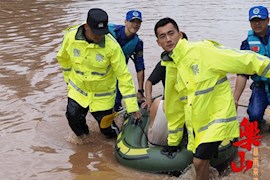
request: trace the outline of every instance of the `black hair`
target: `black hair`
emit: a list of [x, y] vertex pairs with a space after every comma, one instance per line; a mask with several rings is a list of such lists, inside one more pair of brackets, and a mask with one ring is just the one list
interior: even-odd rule
[[187, 35], [183, 32], [182, 31], [183, 37], [181, 38], [188, 40], [188, 39]]
[[160, 27], [167, 25], [168, 23], [172, 23], [173, 25], [177, 30], [179, 33], [179, 28], [176, 22], [172, 19], [168, 17], [161, 19], [156, 23], [156, 24], [154, 28], [155, 34], [157, 38], [157, 29]]

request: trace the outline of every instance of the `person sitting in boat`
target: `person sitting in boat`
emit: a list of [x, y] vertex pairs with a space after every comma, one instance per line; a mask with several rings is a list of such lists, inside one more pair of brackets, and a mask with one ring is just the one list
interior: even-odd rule
[[154, 100], [149, 110], [150, 110], [150, 114], [149, 112], [150, 118], [150, 122], [147, 134], [148, 140], [148, 144], [151, 148], [152, 147], [156, 145], [163, 146], [167, 145], [168, 132], [167, 123], [167, 122], [164, 111], [164, 100], [160, 99], [162, 98], [158, 98]]
[[[165, 146], [167, 145], [168, 131], [168, 126], [167, 121], [164, 110], [164, 99], [162, 98], [156, 98], [151, 104], [151, 106], [149, 110], [150, 122], [149, 127], [147, 132], [148, 144], [150, 147], [159, 146]], [[181, 143], [181, 145], [186, 146], [187, 144], [187, 133], [185, 125], [184, 127], [184, 134]]]
[[270, 64], [270, 59], [259, 54], [248, 51], [232, 49], [224, 46], [214, 41], [206, 40], [199, 42], [190, 42], [182, 38], [183, 35], [179, 29], [176, 22], [170, 18], [163, 18], [157, 22], [154, 29], [158, 44], [166, 51], [161, 54], [162, 65], [166, 66], [166, 79], [164, 105], [165, 114], [168, 122], [168, 146], [162, 150], [162, 154], [168, 156], [175, 152], [179, 152], [180, 145], [183, 135], [183, 126], [186, 125], [188, 133], [188, 144], [187, 149], [193, 152], [193, 162], [196, 172], [196, 180], [202, 180], [209, 179], [210, 160], [218, 151], [219, 146], [222, 141], [228, 139], [239, 138], [239, 123], [236, 117], [236, 111], [230, 83], [226, 77], [227, 73], [240, 74], [257, 74], [264, 77], [269, 78], [270, 74], [269, 68]]

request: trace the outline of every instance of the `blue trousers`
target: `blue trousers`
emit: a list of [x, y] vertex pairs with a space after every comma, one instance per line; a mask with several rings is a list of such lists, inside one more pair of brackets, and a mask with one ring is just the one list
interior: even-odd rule
[[247, 112], [249, 116], [249, 121], [251, 122], [256, 121], [261, 122], [263, 119], [264, 114], [267, 107], [269, 103], [268, 100], [267, 94], [265, 91], [265, 87], [263, 86], [257, 86], [253, 84], [252, 87], [252, 94], [250, 98], [248, 107]]

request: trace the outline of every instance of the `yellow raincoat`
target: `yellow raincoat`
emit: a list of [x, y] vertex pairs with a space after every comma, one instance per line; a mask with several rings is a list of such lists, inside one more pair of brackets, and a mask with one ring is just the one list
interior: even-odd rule
[[231, 139], [239, 137], [239, 124], [236, 118], [236, 110], [231, 89], [230, 84], [226, 76], [227, 73], [242, 74], [256, 74], [263, 76], [270, 77], [269, 66], [270, 61], [267, 57], [256, 54], [250, 51], [242, 51], [234, 49], [230, 49], [222, 46], [214, 41], [206, 41], [194, 43], [189, 42], [183, 39], [179, 41], [173, 52], [163, 59], [162, 64], [166, 66], [165, 108], [166, 116], [168, 120], [168, 128], [169, 132], [168, 141], [168, 145], [175, 146], [179, 144], [182, 138], [183, 132], [183, 125], [186, 123], [189, 138], [188, 149], [194, 152], [200, 143], [220, 141], [227, 139]]
[[125, 62], [125, 57], [120, 46], [110, 34], [105, 35], [104, 39], [98, 44], [87, 42], [84, 35], [84, 28], [83, 25], [80, 26], [69, 28], [66, 33], [61, 47], [57, 55], [57, 59], [63, 70], [65, 82], [68, 83], [68, 97], [74, 100], [83, 107], [89, 106], [90, 112], [107, 110], [113, 108], [116, 95], [116, 81], [118, 78], [119, 88], [128, 111], [129, 112], [135, 112], [139, 110], [137, 102], [136, 92], [133, 80]]

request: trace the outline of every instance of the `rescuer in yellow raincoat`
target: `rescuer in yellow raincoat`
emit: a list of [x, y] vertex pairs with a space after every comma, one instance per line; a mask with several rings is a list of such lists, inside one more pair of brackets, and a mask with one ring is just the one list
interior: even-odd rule
[[[89, 134], [89, 130], [85, 118], [89, 109], [94, 118], [100, 123], [102, 118], [105, 116], [113, 113], [113, 109], [116, 93], [116, 80], [118, 80], [120, 90], [129, 113], [134, 112], [135, 118], [137, 120], [141, 116], [137, 102], [136, 93], [132, 77], [125, 63], [125, 57], [120, 46], [112, 36], [108, 32], [108, 16], [106, 12], [101, 9], [95, 8], [89, 10], [87, 19], [87, 23], [76, 27], [69, 28], [66, 33], [61, 47], [57, 55], [57, 59], [63, 70], [65, 82], [68, 84], [68, 102], [66, 114], [70, 127], [77, 136], [84, 136]], [[118, 128], [113, 121], [112, 126], [105, 128], [100, 127], [100, 131], [107, 137], [116, 137], [116, 133]]]
[[182, 38], [182, 34], [179, 29], [175, 21], [169, 18], [164, 18], [157, 22], [155, 29], [155, 33], [157, 37], [157, 42], [165, 51], [162, 55], [162, 65], [166, 66], [165, 104], [165, 111], [168, 122], [168, 146], [163, 150], [163, 154], [169, 154], [178, 151], [178, 147], [183, 135], [183, 127], [185, 122], [188, 132], [188, 149], [194, 152], [193, 164], [196, 170], [196, 179], [209, 179], [209, 162], [212, 157], [218, 150], [219, 145], [223, 140], [236, 138], [239, 137], [239, 124], [236, 118], [236, 110], [233, 97], [231, 90], [230, 83], [226, 77], [227, 73], [250, 74], [256, 74], [263, 76], [270, 77], [270, 59], [250, 51], [243, 51], [227, 48], [213, 41], [205, 41], [193, 43]]

